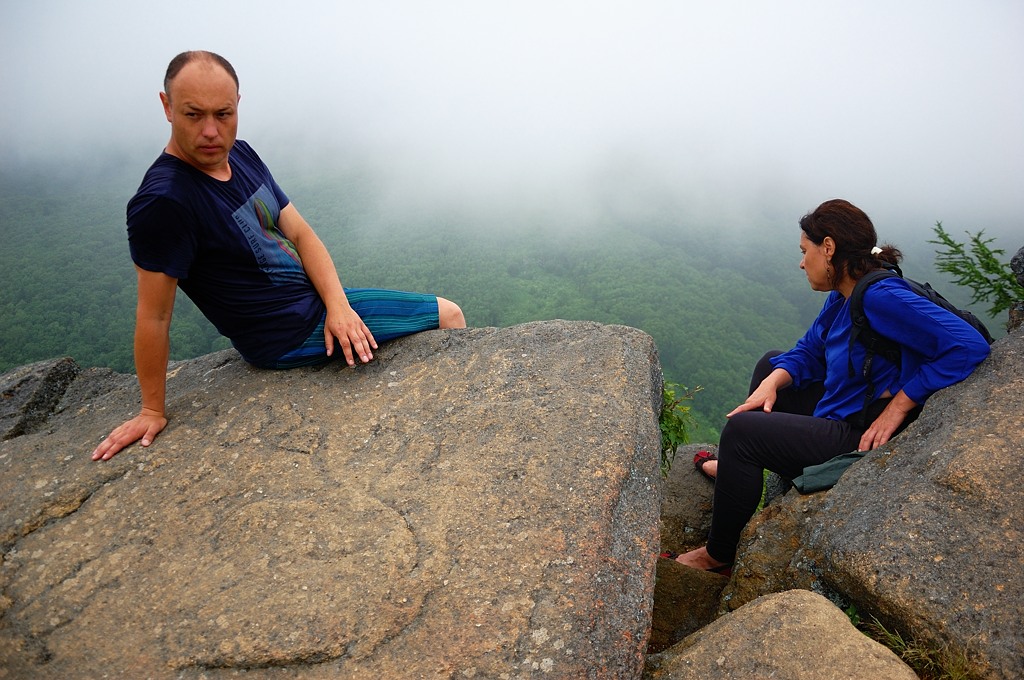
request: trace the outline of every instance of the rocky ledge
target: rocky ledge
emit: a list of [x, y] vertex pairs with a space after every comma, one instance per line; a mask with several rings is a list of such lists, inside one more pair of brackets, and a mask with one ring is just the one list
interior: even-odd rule
[[[252, 369], [231, 350], [173, 365], [169, 371], [169, 426], [150, 448], [132, 447], [106, 463], [91, 463], [88, 453], [107, 431], [137, 410], [135, 377], [84, 369], [67, 381], [68, 362], [57, 360], [4, 375], [4, 439], [0, 453], [0, 678], [410, 678], [637, 677], [642, 669], [650, 627], [658, 535], [661, 372], [652, 338], [634, 329], [581, 322], [546, 322], [505, 329], [431, 332], [387, 344], [370, 365], [275, 372]], [[41, 399], [54, 388], [56, 374], [66, 381], [60, 399]]]
[[89, 461], [90, 448], [138, 407], [135, 377], [79, 367], [63, 358], [0, 375], [0, 678], [643, 678], [911, 678], [914, 674], [893, 653], [857, 632], [844, 610], [965, 662], [967, 678], [1024, 678], [1024, 549], [1019, 536], [1024, 520], [1023, 328], [1010, 333], [970, 379], [933, 397], [921, 418], [899, 437], [854, 465], [832, 490], [803, 497], [791, 491], [775, 498], [747, 527], [735, 572], [730, 579], [655, 559], [661, 545], [678, 551], [704, 541], [712, 487], [687, 461], [697, 447], [683, 449], [667, 481], [659, 476], [661, 373], [652, 339], [634, 328], [552, 320], [503, 329], [430, 332], [389, 343], [369, 366], [272, 372], [248, 368], [232, 350], [176, 364], [168, 371], [170, 426], [150, 448], [132, 447], [105, 464]]
[[[752, 607], [763, 609], [765, 595], [796, 590], [817, 592], [861, 622], [874, 622], [956, 672], [944, 677], [1024, 679], [1024, 542], [1020, 539], [1024, 518], [1024, 395], [1024, 328], [1018, 328], [994, 344], [992, 354], [968, 380], [933, 395], [920, 418], [899, 436], [853, 465], [831, 490], [802, 496], [794, 490], [776, 497], [745, 528], [732, 579], [700, 574], [663, 560], [659, 563], [652, 643], [649, 671], [659, 678], [779, 677], [816, 679], [900, 677], [894, 674], [867, 672], [867, 659], [836, 665], [834, 650], [845, 643], [841, 637], [821, 638], [815, 622], [799, 634], [791, 627], [788, 643], [778, 637], [772, 652], [750, 645], [750, 637], [732, 633], [709, 644], [704, 626], [718, 617], [752, 616], [750, 626], [758, 626]], [[667, 547], [679, 552], [704, 541], [713, 486], [687, 463], [696, 447], [689, 447], [669, 477], [662, 515], [663, 539]], [[679, 654], [694, 655], [694, 648], [730, 662], [746, 659], [745, 674], [689, 672], [697, 667], [672, 660]], [[814, 618], [801, 614], [796, 619], [812, 623]]]

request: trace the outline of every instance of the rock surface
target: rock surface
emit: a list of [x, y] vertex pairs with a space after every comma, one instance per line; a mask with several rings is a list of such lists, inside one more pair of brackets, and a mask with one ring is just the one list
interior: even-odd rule
[[765, 594], [797, 589], [811, 590], [821, 592], [825, 589], [816, 570], [816, 565], [806, 558], [807, 546], [803, 543], [804, 537], [820, 520], [817, 514], [827, 494], [800, 495], [794, 490], [775, 500], [752, 518], [744, 530], [732, 577], [722, 593], [719, 613], [723, 614], [737, 609]]
[[906, 433], [846, 474], [829, 494], [821, 513], [821, 533], [812, 533], [810, 546], [821, 553], [827, 581], [886, 624], [967, 652], [989, 677], [1024, 678], [1024, 538], [1024, 455], [1024, 410], [1021, 401], [1024, 378], [1024, 332], [1019, 331], [997, 343], [992, 355], [968, 380], [941, 392]]
[[[1024, 300], [1018, 300], [1011, 305], [1009, 312], [1009, 317], [1007, 325], [1007, 330], [1012, 331], [1024, 325]], [[1020, 286], [1024, 287], [1024, 247], [1021, 247], [1011, 259], [1010, 268]]]
[[747, 525], [734, 577], [723, 593], [723, 611], [731, 610], [764, 593], [795, 587], [812, 588], [843, 604], [852, 603], [863, 618], [877, 617], [886, 628], [935, 649], [945, 648], [966, 658], [975, 677], [1008, 679], [1024, 678], [1024, 536], [1024, 492], [1020, 485], [1024, 468], [1024, 328], [997, 341], [989, 358], [966, 381], [933, 395], [920, 418], [901, 435], [852, 466], [832, 490], [805, 497], [788, 494]]
[[1017, 301], [1012, 304], [1009, 310], [1007, 326], [1006, 325], [1007, 331], [1013, 331], [1024, 325], [1024, 301]]
[[0, 450], [0, 677], [63, 678], [455, 678], [628, 678], [640, 675], [650, 627], [658, 537], [661, 373], [652, 339], [633, 329], [582, 322], [545, 322], [504, 329], [429, 332], [384, 345], [373, 363], [350, 371], [337, 366], [281, 372], [252, 370], [231, 350], [171, 366], [168, 389], [169, 426], [151, 447], [127, 449], [106, 464], [89, 461], [91, 447], [138, 407], [134, 377], [83, 370], [42, 429], [4, 441]]
[[0, 376], [0, 440], [10, 439], [34, 431], [44, 423], [80, 370], [76, 363], [69, 357], [57, 360], [37, 363], [18, 368]]
[[717, 614], [720, 594], [729, 579], [723, 575], [691, 569], [673, 560], [662, 559], [658, 560], [651, 635], [648, 647], [648, 653], [658, 653], [670, 647], [714, 620]]
[[1014, 274], [1019, 285], [1024, 286], [1024, 247], [1021, 247], [1011, 259], [1010, 267], [1013, 274]]
[[[665, 650], [716, 618], [720, 593], [728, 581], [724, 576], [692, 570], [672, 561], [658, 560], [652, 626], [648, 650], [655, 653]], [[718, 447], [707, 445], [685, 445], [679, 447], [673, 464], [664, 483], [664, 496], [661, 507], [660, 526], [662, 549], [681, 553], [704, 544], [709, 530], [714, 485], [697, 471], [692, 462], [695, 453], [702, 449], [716, 452]]]
[[662, 549], [681, 553], [704, 544], [709, 531], [714, 487], [714, 483], [700, 474], [692, 462], [695, 454], [702, 449], [717, 454], [717, 447], [713, 445], [683, 445], [678, 448], [675, 459], [664, 482], [664, 497], [662, 502], [660, 519], [662, 542]]
[[645, 678], [649, 680], [734, 680], [740, 678], [768, 678], [785, 680], [917, 680], [917, 675], [890, 650], [868, 638], [855, 628], [845, 614], [822, 596], [802, 589], [764, 596], [719, 619], [662, 654], [649, 657]]

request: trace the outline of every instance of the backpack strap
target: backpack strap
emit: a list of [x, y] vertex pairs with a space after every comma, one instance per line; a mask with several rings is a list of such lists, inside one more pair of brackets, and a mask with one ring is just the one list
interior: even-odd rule
[[863, 298], [867, 288], [876, 282], [885, 278], [902, 277], [902, 272], [897, 265], [885, 264], [884, 268], [870, 271], [858, 280], [849, 299], [849, 308], [851, 320], [851, 329], [848, 350], [848, 372], [851, 379], [857, 376], [852, 361], [852, 353], [855, 342], [860, 342], [866, 349], [865, 359], [861, 372], [867, 386], [864, 405], [861, 411], [859, 425], [866, 430], [867, 409], [875, 397], [875, 387], [871, 372], [874, 356], [879, 353], [898, 363], [900, 356], [900, 349], [898, 344], [878, 334], [871, 328], [863, 308]]

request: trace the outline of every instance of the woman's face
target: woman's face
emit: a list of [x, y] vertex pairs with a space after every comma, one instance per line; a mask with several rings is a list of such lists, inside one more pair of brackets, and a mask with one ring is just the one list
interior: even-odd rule
[[812, 242], [803, 231], [801, 231], [800, 248], [803, 255], [799, 267], [805, 271], [811, 289], [816, 291], [827, 292], [832, 290], [835, 282], [829, 276], [829, 263], [834, 247], [831, 238], [827, 238], [819, 245]]

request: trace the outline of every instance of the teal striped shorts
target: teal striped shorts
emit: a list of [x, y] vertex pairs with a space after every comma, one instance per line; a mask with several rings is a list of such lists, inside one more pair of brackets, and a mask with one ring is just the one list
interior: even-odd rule
[[[438, 304], [435, 295], [371, 288], [346, 288], [345, 293], [349, 303], [370, 330], [378, 344], [400, 337], [439, 327]], [[324, 341], [325, 312], [314, 330], [301, 345], [263, 367], [274, 369], [286, 369], [321, 364], [344, 355], [336, 341], [333, 357], [327, 357]]]

